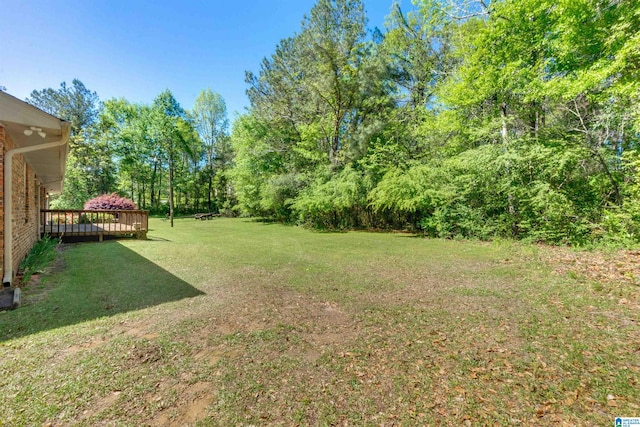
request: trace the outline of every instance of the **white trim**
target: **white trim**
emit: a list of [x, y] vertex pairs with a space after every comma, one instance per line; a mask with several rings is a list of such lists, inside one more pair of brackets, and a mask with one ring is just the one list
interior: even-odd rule
[[56, 141], [35, 146], [15, 148], [5, 152], [4, 165], [4, 253], [4, 260], [3, 267], [4, 271], [3, 282], [3, 286], [10, 286], [13, 278], [13, 239], [13, 228], [12, 224], [13, 212], [13, 202], [12, 198], [13, 194], [13, 184], [12, 180], [13, 176], [12, 170], [13, 158], [14, 154], [20, 154], [52, 148], [58, 147], [67, 143], [67, 137]]
[[[13, 174], [12, 167], [14, 154], [25, 154], [25, 177], [29, 153], [65, 146], [68, 141], [70, 133], [70, 124], [27, 103], [4, 92], [0, 91], [0, 126], [4, 127], [5, 137], [5, 148], [10, 133], [15, 147], [4, 152], [3, 197], [3, 216], [4, 232], [3, 247], [4, 251], [3, 264], [3, 282], [4, 286], [10, 286], [13, 278]], [[34, 143], [33, 139], [27, 140], [23, 134], [24, 128], [35, 126], [46, 130], [47, 138], [41, 141], [37, 135]], [[40, 184], [45, 186], [51, 184], [58, 183], [62, 184], [66, 154], [66, 149], [60, 157], [60, 175], [56, 173], [45, 177], [45, 179], [58, 178], [55, 182]], [[35, 225], [39, 225], [40, 211]], [[40, 172], [34, 167], [34, 172], [37, 176]], [[37, 232], [39, 237], [40, 228], [38, 227]], [[36, 188], [36, 181], [34, 181], [34, 188]], [[35, 204], [40, 205], [39, 201]]]
[[41, 128], [47, 128], [60, 129], [60, 119], [33, 106], [15, 97], [4, 92], [0, 91], [0, 121], [7, 122], [21, 123], [31, 125], [36, 125]]

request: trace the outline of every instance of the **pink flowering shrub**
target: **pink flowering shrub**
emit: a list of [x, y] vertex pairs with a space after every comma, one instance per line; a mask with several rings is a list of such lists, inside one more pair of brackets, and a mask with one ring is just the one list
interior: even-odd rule
[[116, 193], [102, 195], [89, 200], [84, 205], [84, 210], [136, 210], [137, 208], [136, 204], [131, 200]]

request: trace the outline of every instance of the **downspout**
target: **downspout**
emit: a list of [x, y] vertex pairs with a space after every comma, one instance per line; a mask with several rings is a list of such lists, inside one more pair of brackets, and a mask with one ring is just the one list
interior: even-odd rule
[[13, 278], [13, 255], [12, 251], [13, 247], [12, 208], [12, 196], [13, 190], [12, 171], [13, 155], [20, 154], [47, 149], [54, 148], [66, 144], [68, 139], [63, 135], [60, 140], [43, 144], [26, 147], [21, 147], [8, 150], [4, 156], [4, 257], [3, 271], [4, 269], [3, 285], [6, 287], [10, 286]]
[[36, 210], [37, 215], [36, 216], [36, 239], [39, 239], [40, 237], [42, 226], [41, 221], [42, 217], [41, 213], [42, 207], [42, 184], [38, 184], [37, 187], [37, 195], [36, 199], [37, 203]]

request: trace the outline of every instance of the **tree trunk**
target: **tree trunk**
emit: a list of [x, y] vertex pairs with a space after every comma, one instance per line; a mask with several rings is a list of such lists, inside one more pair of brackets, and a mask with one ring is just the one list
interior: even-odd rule
[[[516, 221], [517, 212], [516, 212], [514, 200], [514, 196], [511, 189], [511, 182], [509, 182], [509, 188], [507, 194], [508, 210], [509, 214], [512, 218], [512, 235], [515, 236], [518, 234], [518, 229]], [[507, 119], [508, 107], [506, 103], [502, 103], [501, 106], [502, 127], [501, 132], [502, 141], [506, 151], [508, 154], [509, 148], [508, 128]], [[511, 179], [510, 162], [507, 157], [507, 176], [510, 181]]]
[[597, 158], [604, 171], [605, 172], [612, 187], [615, 205], [621, 205], [622, 201], [622, 198], [620, 193], [619, 186], [617, 182], [613, 176], [608, 165], [607, 165], [606, 161], [600, 152], [598, 147], [593, 147], [591, 151], [592, 151], [593, 155]]
[[143, 180], [141, 194], [141, 204], [139, 205], [142, 209], [146, 209], [147, 208], [146, 199], [146, 187]]
[[161, 196], [162, 176], [162, 174], [159, 174], [158, 177], [158, 183], [157, 188], [158, 186], [156, 197], [156, 204], [159, 208], [160, 204]]
[[507, 116], [507, 104], [502, 102], [501, 107], [501, 112], [502, 126], [501, 133], [503, 145], [508, 143], [508, 137]]
[[155, 182], [157, 174], [157, 163], [158, 162], [154, 161], [152, 176], [151, 175], [150, 191], [151, 195], [150, 196], [150, 203], [153, 208], [155, 205]]
[[208, 172], [208, 212], [212, 212], [212, 194], [213, 180], [212, 171], [211, 168]]
[[335, 168], [338, 162], [337, 155], [340, 148], [340, 129], [341, 119], [337, 116], [334, 121], [334, 126], [329, 157], [331, 165]]
[[174, 154], [170, 153], [169, 158], [169, 174], [168, 178], [169, 192], [169, 204], [170, 226], [173, 227], [174, 225], [174, 202], [173, 179], [173, 155]]

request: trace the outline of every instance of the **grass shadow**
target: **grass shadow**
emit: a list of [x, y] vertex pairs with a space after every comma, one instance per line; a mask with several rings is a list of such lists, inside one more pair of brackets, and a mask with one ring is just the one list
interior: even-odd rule
[[290, 225], [288, 224], [274, 219], [262, 217], [250, 217], [252, 218], [247, 218], [243, 221], [245, 222], [252, 223], [258, 223], [266, 225]]
[[300, 227], [312, 232], [322, 234], [345, 234], [353, 232], [361, 232], [387, 234], [407, 234], [407, 237], [417, 237], [422, 238], [426, 237], [424, 234], [416, 231], [403, 230], [383, 229], [367, 227], [315, 227], [302, 225], [298, 225], [294, 222], [283, 222], [272, 218], [256, 217], [252, 217], [244, 220], [244, 222], [265, 225], [278, 225], [286, 227]]
[[31, 284], [22, 291], [23, 307], [0, 314], [0, 342], [48, 330], [170, 302], [198, 296], [204, 293], [147, 259], [116, 241], [98, 243], [81, 243], [64, 246], [64, 252], [56, 263], [64, 266], [56, 268], [56, 272], [41, 277], [40, 283]]
[[165, 238], [154, 236], [150, 237], [147, 237], [145, 240], [149, 242], [171, 242], [171, 240]]
[[300, 227], [308, 230], [315, 233], [320, 233], [335, 234], [346, 233], [356, 230], [351, 229], [325, 228], [307, 227], [303, 225], [299, 225], [294, 222], [283, 222], [275, 219], [265, 218], [260, 217], [258, 218], [249, 218], [243, 222], [254, 223], [267, 226], [270, 225], [276, 225], [284, 227]]

